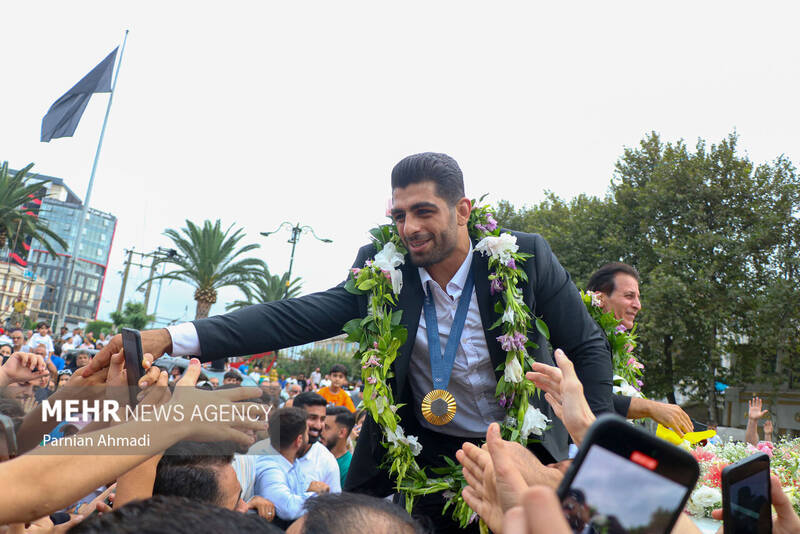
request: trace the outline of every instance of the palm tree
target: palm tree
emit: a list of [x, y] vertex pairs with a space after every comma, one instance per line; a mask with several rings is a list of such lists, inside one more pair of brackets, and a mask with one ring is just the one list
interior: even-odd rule
[[33, 200], [41, 200], [44, 185], [50, 181], [46, 180], [29, 183], [30, 179], [27, 175], [28, 171], [33, 167], [32, 163], [12, 175], [9, 171], [8, 162], [3, 162], [0, 166], [0, 249], [5, 248], [10, 241], [20, 247], [27, 237], [36, 238], [54, 258], [57, 253], [52, 244], [51, 240], [66, 250], [68, 245], [61, 237], [48, 227], [48, 224], [31, 211], [23, 208], [24, 204]]
[[168, 229], [163, 233], [172, 240], [180, 254], [158, 260], [165, 263], [175, 265], [177, 269], [154, 277], [150, 280], [166, 279], [182, 281], [196, 287], [194, 298], [197, 302], [195, 319], [207, 317], [211, 306], [217, 301], [217, 291], [223, 287], [234, 286], [249, 295], [248, 283], [261, 272], [264, 262], [255, 258], [240, 258], [243, 254], [260, 247], [256, 244], [246, 245], [237, 249], [238, 243], [245, 235], [242, 228], [233, 231], [233, 224], [223, 231], [219, 219], [213, 224], [207, 219], [201, 227], [186, 219], [186, 227], [179, 232], [173, 229]]
[[244, 307], [257, 303], [274, 301], [298, 296], [301, 290], [301, 278], [296, 278], [289, 282], [289, 274], [287, 271], [281, 276], [271, 274], [266, 264], [264, 264], [261, 272], [254, 276], [250, 282], [248, 290], [245, 292], [246, 296], [246, 300], [238, 300], [225, 306], [227, 311]]

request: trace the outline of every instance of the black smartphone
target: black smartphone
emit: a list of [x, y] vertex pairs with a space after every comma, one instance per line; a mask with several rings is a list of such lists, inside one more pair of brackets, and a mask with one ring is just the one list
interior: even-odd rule
[[129, 390], [131, 407], [137, 405], [137, 396], [139, 391], [138, 382], [145, 372], [142, 364], [143, 356], [140, 332], [136, 329], [122, 328], [121, 332], [125, 359], [127, 379]]
[[651, 435], [616, 415], [602, 415], [590, 428], [577, 455], [557, 490], [565, 516], [574, 533], [593, 532], [630, 532], [669, 533], [682, 511], [699, 476], [699, 465], [689, 453]]
[[724, 534], [770, 534], [772, 530], [770, 476], [770, 464], [769, 457], [763, 453], [759, 453], [727, 466], [723, 469], [721, 479], [722, 487], [723, 521]]

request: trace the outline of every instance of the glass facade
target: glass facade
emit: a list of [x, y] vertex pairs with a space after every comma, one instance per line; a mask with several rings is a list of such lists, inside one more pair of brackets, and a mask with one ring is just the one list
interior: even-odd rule
[[[113, 215], [89, 208], [78, 245], [77, 258], [66, 306], [66, 322], [75, 324], [96, 318], [117, 219]], [[54, 243], [54, 248], [60, 254], [54, 258], [37, 240], [33, 240], [28, 257], [29, 266], [46, 284], [41, 306], [40, 319], [48, 322], [57, 311], [59, 293], [63, 287], [68, 269], [67, 258], [73, 255], [72, 249], [77, 232], [82, 206], [45, 197], [39, 212], [40, 218], [48, 222], [50, 228], [69, 244], [67, 250]]]

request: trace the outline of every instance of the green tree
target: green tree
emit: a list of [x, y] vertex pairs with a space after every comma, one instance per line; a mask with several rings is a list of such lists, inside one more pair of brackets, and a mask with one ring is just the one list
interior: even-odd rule
[[297, 360], [280, 355], [277, 362], [277, 369], [280, 374], [295, 375], [302, 373], [307, 377], [315, 369], [319, 367], [323, 375], [327, 373], [333, 364], [342, 364], [346, 366], [348, 370], [348, 379], [352, 381], [357, 381], [361, 376], [361, 371], [360, 362], [352, 358], [352, 354], [336, 354], [324, 349], [309, 349], [301, 352], [301, 357]]
[[289, 275], [288, 271], [281, 276], [271, 274], [266, 264], [264, 264], [259, 273], [255, 274], [244, 288], [243, 288], [247, 299], [234, 301], [226, 306], [226, 311], [232, 310], [252, 305], [257, 303], [268, 302], [295, 297], [300, 294], [302, 282], [300, 277], [294, 279], [289, 283], [288, 281]]
[[138, 302], [128, 301], [121, 312], [115, 311], [110, 314], [114, 327], [117, 329], [124, 327], [140, 330], [144, 329], [149, 323], [155, 319], [155, 316], [146, 314], [143, 302]]
[[22, 209], [23, 205], [35, 198], [40, 200], [44, 196], [46, 180], [31, 181], [28, 172], [33, 167], [32, 163], [13, 174], [9, 171], [8, 162], [3, 162], [0, 166], [0, 248], [6, 247], [9, 243], [16, 244], [17, 250], [13, 251], [18, 253], [27, 237], [36, 238], [54, 258], [57, 253], [53, 245], [53, 241], [64, 249], [69, 248], [67, 244], [60, 236], [50, 229], [46, 221], [42, 220], [30, 211]]
[[109, 334], [112, 332], [114, 325], [112, 322], [98, 320], [87, 322], [85, 330], [87, 332], [92, 332], [98, 337], [100, 333]]
[[212, 224], [209, 220], [205, 220], [202, 227], [186, 219], [186, 227], [178, 231], [169, 228], [163, 233], [172, 240], [180, 254], [160, 261], [176, 266], [176, 270], [152, 277], [152, 280], [165, 279], [182, 281], [195, 287], [194, 298], [197, 302], [195, 319], [207, 317], [211, 307], [217, 300], [218, 289], [231, 286], [236, 287], [248, 294], [250, 282], [259, 275], [264, 267], [264, 261], [254, 258], [242, 258], [241, 256], [259, 247], [256, 243], [239, 247], [239, 243], [245, 236], [242, 228], [233, 230], [233, 224], [223, 231], [220, 220]]

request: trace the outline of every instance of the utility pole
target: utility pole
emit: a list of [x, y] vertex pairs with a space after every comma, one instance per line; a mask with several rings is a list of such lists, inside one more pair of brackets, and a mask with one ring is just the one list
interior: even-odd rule
[[298, 223], [294, 225], [287, 221], [284, 221], [277, 229], [270, 232], [260, 232], [261, 235], [266, 237], [277, 232], [282, 228], [288, 225], [292, 233], [291, 237], [287, 242], [292, 244], [289, 268], [284, 295], [284, 299], [288, 297], [289, 287], [291, 283], [291, 274], [292, 270], [296, 245], [301, 235], [306, 232], [309, 232], [318, 240], [325, 243], [332, 243], [332, 239], [322, 238], [318, 237], [311, 226], [302, 226]]
[[158, 261], [154, 256], [149, 273], [145, 292], [144, 301], [144, 309], [146, 315], [147, 313], [152, 285], [152, 279], [155, 275], [156, 270], [158, 265]]
[[122, 311], [123, 304], [126, 286], [132, 261], [133, 249], [127, 250], [126, 248], [125, 252], [129, 255], [128, 256], [125, 262], [125, 266], [121, 288], [118, 301], [117, 310], [118, 313]]

